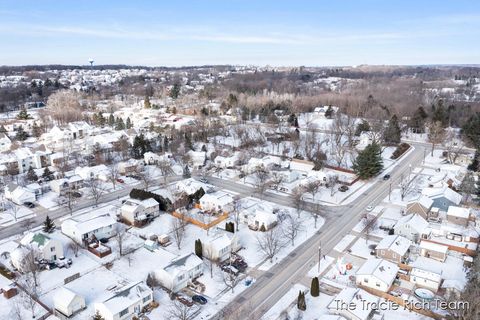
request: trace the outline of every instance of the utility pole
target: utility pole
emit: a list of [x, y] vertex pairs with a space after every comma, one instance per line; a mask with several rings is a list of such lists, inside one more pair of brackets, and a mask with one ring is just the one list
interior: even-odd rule
[[318, 272], [320, 275], [320, 270], [321, 254], [321, 242], [319, 243], [318, 252], [319, 256], [318, 259], [319, 257], [318, 266]]
[[392, 184], [391, 182], [389, 185], [389, 202], [391, 198]]

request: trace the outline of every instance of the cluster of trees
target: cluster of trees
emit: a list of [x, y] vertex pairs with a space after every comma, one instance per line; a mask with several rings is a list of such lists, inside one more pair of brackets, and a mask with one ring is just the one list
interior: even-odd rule
[[144, 190], [133, 188], [129, 194], [130, 198], [141, 200], [143, 200], [151, 198], [155, 199], [159, 204], [159, 209], [162, 211], [170, 211], [172, 207], [172, 204], [170, 200], [163, 197], [162, 196], [155, 193], [146, 191]]

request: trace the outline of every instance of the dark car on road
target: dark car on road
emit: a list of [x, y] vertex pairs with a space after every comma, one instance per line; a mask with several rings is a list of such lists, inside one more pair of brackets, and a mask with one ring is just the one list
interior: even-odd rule
[[206, 298], [200, 295], [193, 295], [191, 300], [195, 302], [203, 305], [207, 303], [209, 301]]
[[343, 185], [341, 186], [337, 189], [341, 192], [345, 192], [349, 190], [348, 186]]
[[35, 204], [31, 202], [24, 202], [23, 205], [28, 208], [34, 208], [35, 206]]
[[390, 174], [386, 174], [383, 178], [383, 180], [389, 180], [391, 178]]

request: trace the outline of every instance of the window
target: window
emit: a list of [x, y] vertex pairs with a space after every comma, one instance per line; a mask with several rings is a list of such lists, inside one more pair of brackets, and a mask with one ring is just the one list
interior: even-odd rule
[[144, 303], [148, 302], [151, 298], [151, 295], [149, 295], [143, 298], [143, 303]]
[[183, 278], [184, 280], [184, 275], [182, 274], [183, 275], [179, 275], [177, 278], [180, 282]]
[[55, 250], [55, 247], [51, 247], [50, 250], [52, 252], [56, 251]]
[[367, 283], [368, 283], [368, 279], [366, 278], [364, 278], [364, 282]]
[[380, 283], [377, 282], [376, 285], [378, 287], [380, 287]]
[[125, 315], [128, 314], [128, 308], [127, 308], [123, 310], [119, 313], [120, 318], [121, 317]]

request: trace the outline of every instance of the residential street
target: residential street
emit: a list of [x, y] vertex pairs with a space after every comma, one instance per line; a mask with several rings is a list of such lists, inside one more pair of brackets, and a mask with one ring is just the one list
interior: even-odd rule
[[[326, 254], [357, 224], [368, 205], [375, 205], [382, 201], [389, 193], [389, 184], [396, 185], [400, 182], [401, 175], [406, 173], [410, 170], [410, 166], [414, 167], [422, 162], [424, 154], [423, 147], [418, 146], [412, 152], [405, 156], [391, 174], [391, 180], [383, 181], [380, 175], [374, 184], [369, 190], [358, 197], [354, 204], [345, 206], [331, 207], [326, 211], [325, 223], [319, 232], [296, 249], [288, 256], [280, 261], [261, 277], [249, 288], [231, 302], [220, 312], [211, 319], [259, 319], [282, 297], [286, 294], [293, 284], [298, 283], [318, 260], [318, 251], [321, 244], [322, 254]], [[284, 204], [288, 205], [289, 199], [283, 196]], [[269, 193], [264, 198], [272, 202]], [[228, 189], [229, 185], [225, 183], [222, 187]], [[212, 180], [214, 184], [218, 180]]]

